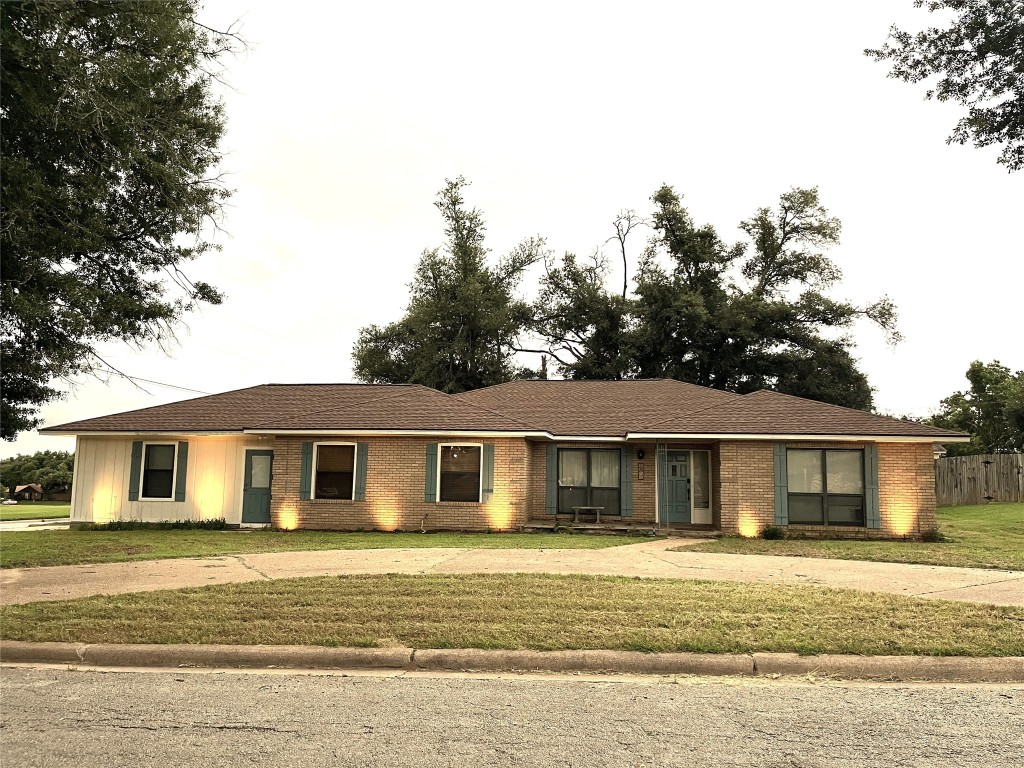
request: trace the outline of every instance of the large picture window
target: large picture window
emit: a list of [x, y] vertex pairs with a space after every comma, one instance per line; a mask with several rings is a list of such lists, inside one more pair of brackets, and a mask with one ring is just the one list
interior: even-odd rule
[[343, 444], [317, 443], [314, 447], [314, 457], [313, 498], [338, 499], [353, 500], [356, 444]]
[[558, 513], [572, 515], [573, 507], [582, 506], [603, 507], [604, 514], [621, 515], [620, 484], [620, 474], [621, 458], [619, 449], [559, 449], [558, 454]]
[[788, 497], [789, 524], [865, 526], [864, 479], [863, 450], [789, 449], [787, 453]]
[[177, 445], [173, 443], [169, 444], [153, 444], [145, 444], [143, 459], [142, 486], [141, 498], [146, 499], [172, 499], [174, 495], [174, 481]]
[[443, 502], [479, 502], [481, 491], [481, 445], [442, 445], [438, 446], [440, 451], [439, 482], [439, 500]]

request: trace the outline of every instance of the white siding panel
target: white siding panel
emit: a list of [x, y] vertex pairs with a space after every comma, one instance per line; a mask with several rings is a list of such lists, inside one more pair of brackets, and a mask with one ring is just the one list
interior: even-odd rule
[[[211, 436], [180, 438], [156, 436], [128, 438], [79, 437], [76, 442], [75, 473], [73, 483], [72, 518], [77, 521], [102, 522], [133, 519], [147, 521], [214, 519], [222, 517], [230, 524], [240, 523], [245, 448], [273, 448], [273, 439], [261, 439], [245, 436]], [[184, 439], [189, 443], [188, 470], [185, 501], [128, 501], [131, 465], [131, 448], [133, 439], [174, 442]]]

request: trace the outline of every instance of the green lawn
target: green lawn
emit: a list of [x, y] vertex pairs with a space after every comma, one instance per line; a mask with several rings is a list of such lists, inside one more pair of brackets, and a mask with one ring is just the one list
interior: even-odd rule
[[546, 549], [550, 548], [593, 549], [633, 544], [645, 539], [630, 537], [539, 533], [535, 534], [439, 533], [349, 533], [302, 531], [134, 530], [120, 531], [50, 530], [44, 531], [4, 532], [0, 538], [0, 568], [29, 567], [253, 553], [314, 550], [452, 547]]
[[70, 502], [20, 502], [16, 505], [4, 506], [0, 504], [0, 521], [61, 518], [70, 516]]
[[940, 531], [949, 539], [944, 543], [930, 543], [892, 541], [882, 542], [847, 540], [769, 540], [728, 537], [693, 546], [682, 547], [679, 551], [772, 555], [895, 562], [1015, 570], [1024, 570], [1024, 503], [999, 503], [995, 504], [938, 508], [937, 517]]
[[881, 655], [1024, 655], [1024, 609], [938, 601], [815, 587], [582, 576], [500, 575], [402, 575], [321, 577], [280, 580], [8, 606], [0, 609], [0, 631], [6, 640], [146, 643], [298, 644], [328, 646], [407, 646], [424, 648], [595, 649], [745, 653], [757, 651]]

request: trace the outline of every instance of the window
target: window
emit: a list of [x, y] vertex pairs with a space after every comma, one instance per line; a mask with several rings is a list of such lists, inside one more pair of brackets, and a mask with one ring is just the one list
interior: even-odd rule
[[558, 513], [571, 514], [574, 506], [602, 506], [606, 514], [617, 515], [621, 513], [620, 498], [620, 474], [621, 458], [619, 450], [595, 449], [559, 449], [558, 454]]
[[172, 499], [174, 495], [174, 487], [177, 445], [173, 443], [169, 444], [157, 444], [145, 444], [143, 458], [142, 487], [141, 498], [146, 499]]
[[479, 502], [481, 491], [481, 458], [482, 450], [480, 445], [442, 445], [438, 446], [440, 451], [439, 482], [439, 500], [453, 502]]
[[314, 447], [314, 457], [313, 498], [353, 500], [356, 444], [316, 443]]
[[787, 451], [788, 497], [789, 524], [865, 526], [863, 450], [791, 449]]

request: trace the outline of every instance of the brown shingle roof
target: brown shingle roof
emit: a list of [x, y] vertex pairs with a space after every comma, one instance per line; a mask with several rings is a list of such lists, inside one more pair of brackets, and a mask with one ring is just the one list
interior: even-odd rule
[[56, 433], [123, 432], [152, 433], [239, 432], [246, 430], [393, 430], [509, 432], [547, 432], [554, 435], [608, 437], [637, 433], [666, 435], [725, 434], [859, 435], [924, 437], [937, 440], [963, 436], [959, 433], [767, 391], [742, 396], [667, 379], [619, 381], [516, 381], [451, 396], [420, 385], [314, 384], [298, 385], [270, 384], [46, 428], [40, 431]]
[[249, 425], [249, 429], [334, 430], [407, 430], [452, 431], [532, 431], [526, 423], [481, 406], [459, 400], [451, 396], [427, 387], [416, 385], [367, 400], [294, 415], [267, 414], [260, 420]]
[[674, 414], [698, 411], [719, 404], [725, 405], [741, 398], [737, 395], [670, 379], [601, 381], [591, 380], [520, 380], [455, 395], [459, 400], [487, 407], [514, 417], [538, 429], [565, 436], [622, 436], [631, 431], [639, 431], [664, 421]]
[[735, 399], [725, 404], [706, 409], [696, 413], [680, 414], [644, 430], [632, 430], [654, 434], [781, 434], [804, 435], [858, 435], [944, 438], [963, 437], [961, 433], [911, 421], [906, 421], [766, 390], [761, 390]]

